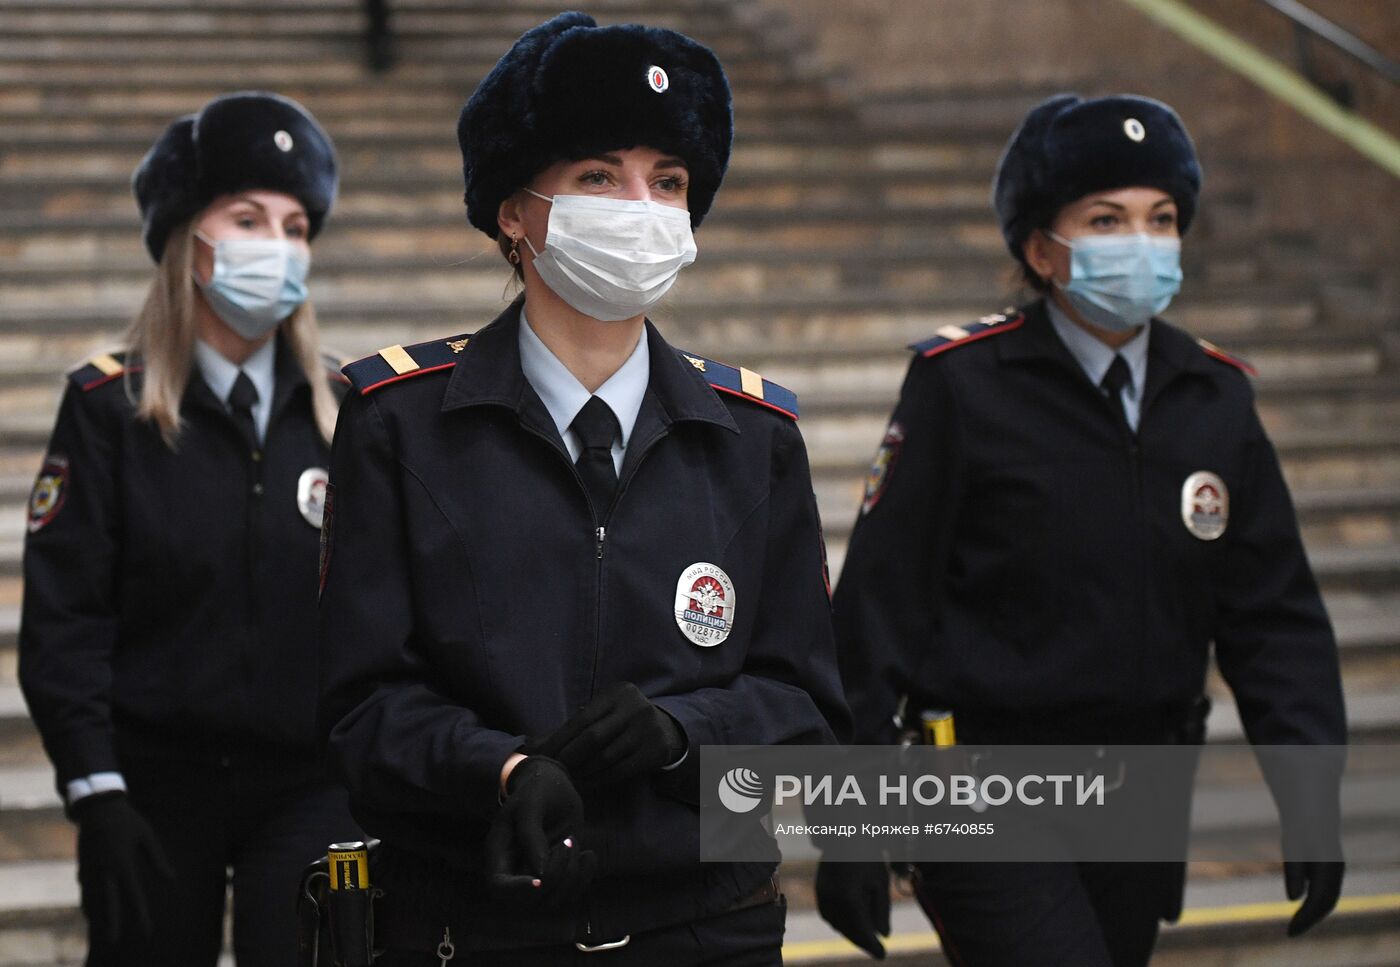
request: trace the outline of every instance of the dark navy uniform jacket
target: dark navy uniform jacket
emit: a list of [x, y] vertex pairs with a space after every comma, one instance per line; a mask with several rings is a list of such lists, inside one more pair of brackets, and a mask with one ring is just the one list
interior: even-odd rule
[[[584, 846], [599, 852], [600, 870], [582, 918], [593, 936], [609, 938], [726, 909], [769, 877], [770, 864], [699, 864], [696, 767], [702, 744], [828, 743], [847, 723], [835, 662], [818, 517], [803, 442], [793, 417], [744, 394], [717, 393], [699, 368], [708, 361], [679, 354], [649, 328], [650, 382], [626, 451], [618, 494], [599, 520], [546, 407], [524, 378], [518, 356], [518, 302], [477, 335], [409, 348], [422, 367], [396, 376], [384, 360], [405, 361], [399, 346], [346, 368], [356, 386], [342, 412], [333, 449], [322, 615], [322, 720], [357, 819], [372, 836], [465, 871], [454, 880], [472, 900], [471, 932], [543, 942], [575, 939], [571, 917], [502, 909], [485, 896], [480, 844], [497, 809], [499, 770], [526, 737], [552, 731], [608, 684], [630, 681], [683, 725], [690, 751], [680, 768], [585, 796]], [[719, 566], [733, 582], [730, 636], [717, 646], [699, 647], [682, 634], [674, 609], [680, 575], [699, 562]]]
[[[298, 509], [298, 484], [307, 469], [327, 467], [329, 454], [312, 417], [310, 386], [285, 344], [278, 346], [271, 413], [261, 454], [255, 459], [251, 445], [195, 368], [180, 405], [184, 428], [173, 451], [153, 424], [134, 416], [142, 376], [139, 362], [126, 369], [120, 357], [105, 356], [71, 373], [31, 508], [24, 558], [25, 585], [20, 635], [20, 683], [62, 787], [71, 779], [121, 769], [120, 758], [130, 754], [217, 760], [230, 753], [312, 760], [317, 751], [314, 716], [316, 682], [315, 607], [318, 530]], [[327, 372], [338, 393], [345, 381]]]
[[[1345, 722], [1335, 641], [1300, 541], [1296, 518], [1276, 456], [1255, 412], [1251, 387], [1238, 362], [1159, 320], [1152, 322], [1141, 419], [1135, 440], [1054, 332], [1042, 301], [1008, 317], [997, 316], [918, 345], [851, 540], [834, 603], [841, 669], [860, 742], [892, 741], [891, 716], [901, 695], [911, 695], [911, 708], [947, 708], [994, 742], [1153, 741], [1154, 722], [1173, 722], [1202, 693], [1211, 643], [1252, 742], [1342, 744]], [[1216, 475], [1225, 486], [1224, 501], [1183, 508], [1185, 483], [1200, 470]]]

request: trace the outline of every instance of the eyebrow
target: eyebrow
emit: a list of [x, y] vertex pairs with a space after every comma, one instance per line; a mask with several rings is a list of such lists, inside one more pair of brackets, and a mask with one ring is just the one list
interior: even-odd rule
[[[663, 158], [657, 161], [653, 170], [676, 168], [689, 169], [683, 159], [671, 157], [673, 158]], [[601, 154], [590, 156], [583, 160], [598, 161], [615, 166], [622, 167], [623, 161], [619, 156], [612, 154]]]
[[234, 203], [245, 203], [253, 206], [266, 214], [267, 209], [263, 204], [251, 197], [243, 194], [237, 194], [234, 199]]
[[[1126, 211], [1126, 206], [1121, 204], [1104, 199], [1096, 199], [1091, 205], [1103, 205], [1121, 211]], [[1154, 209], [1166, 204], [1174, 203], [1174, 198], [1167, 197], [1158, 200], [1152, 207]]]
[[[250, 196], [242, 194], [234, 195], [234, 204], [245, 203], [254, 206], [265, 215], [269, 214], [268, 210], [265, 205]], [[297, 218], [310, 219], [305, 210], [296, 210], [284, 216], [284, 220]]]

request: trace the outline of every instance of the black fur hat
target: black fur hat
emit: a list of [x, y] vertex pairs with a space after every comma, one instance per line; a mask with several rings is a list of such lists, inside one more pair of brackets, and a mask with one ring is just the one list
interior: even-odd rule
[[573, 12], [560, 15], [526, 32], [499, 61], [468, 100], [458, 122], [458, 140], [463, 154], [466, 204], [470, 223], [494, 239], [498, 234], [497, 213], [501, 202], [551, 164], [635, 146], [647, 146], [682, 158], [689, 170], [688, 206], [693, 226], [698, 226], [709, 209], [728, 165], [733, 129], [730, 90], [721, 65], [710, 49], [674, 31], [633, 25], [600, 27], [586, 14]]
[[169, 126], [140, 162], [133, 176], [133, 188], [143, 219], [143, 237], [150, 255], [159, 262], [169, 233], [175, 225], [198, 214], [218, 196], [247, 189], [276, 190], [297, 198], [307, 210], [310, 239], [315, 237], [331, 207], [337, 191], [337, 160], [332, 142], [312, 116], [296, 102], [275, 94], [251, 91], [228, 94], [210, 101], [196, 114], [179, 118]]
[[1171, 195], [1177, 205], [1179, 230], [1184, 234], [1195, 213], [1202, 177], [1193, 143], [1179, 117], [1169, 106], [1149, 98], [1121, 95], [1086, 100], [1070, 93], [1053, 96], [1032, 109], [1010, 140], [999, 163], [994, 184], [993, 201], [1006, 244], [1016, 258], [1024, 261], [1022, 246], [1033, 229], [1048, 226], [1063, 207], [1093, 192], [1129, 187], [1155, 187]]

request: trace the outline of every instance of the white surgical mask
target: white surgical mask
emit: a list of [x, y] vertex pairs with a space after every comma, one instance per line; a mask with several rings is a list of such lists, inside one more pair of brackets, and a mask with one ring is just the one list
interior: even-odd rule
[[646, 200], [625, 200], [579, 195], [544, 196], [527, 188], [528, 193], [552, 203], [544, 251], [537, 251], [527, 236], [525, 240], [534, 255], [533, 265], [543, 281], [568, 304], [582, 314], [603, 321], [618, 321], [641, 315], [657, 303], [673, 285], [681, 269], [695, 261], [697, 251], [691, 229], [689, 211]]
[[1139, 233], [1128, 235], [1090, 235], [1069, 239], [1047, 232], [1052, 239], [1071, 249], [1071, 276], [1067, 283], [1055, 283], [1066, 295], [1071, 304], [1085, 320], [1107, 331], [1124, 332], [1140, 327], [1165, 309], [1179, 290], [1183, 277], [1180, 265], [1180, 238]]
[[196, 233], [214, 252], [213, 268], [209, 282], [196, 281], [216, 315], [247, 341], [255, 341], [268, 333], [306, 301], [308, 294], [305, 282], [309, 269], [309, 258], [302, 247], [284, 239], [229, 239], [214, 241]]

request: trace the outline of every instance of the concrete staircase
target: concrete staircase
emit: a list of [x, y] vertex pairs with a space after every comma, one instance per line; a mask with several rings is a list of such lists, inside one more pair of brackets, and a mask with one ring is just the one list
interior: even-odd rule
[[[84, 945], [72, 868], [73, 839], [14, 679], [24, 502], [50, 428], [64, 370], [120, 333], [151, 276], [128, 183], [137, 160], [166, 122], [224, 90], [265, 86], [303, 101], [336, 139], [343, 165], [342, 199], [316, 249], [312, 289], [330, 343], [347, 355], [478, 328], [504, 304], [506, 266], [463, 215], [455, 114], [475, 83], [520, 32], [559, 9], [551, 0], [401, 0], [395, 4], [401, 66], [379, 78], [362, 69], [356, 0], [7, 0], [0, 8], [0, 967], [79, 963]], [[716, 47], [732, 79], [738, 130], [731, 173], [699, 238], [702, 254], [656, 319], [676, 345], [755, 369], [798, 392], [834, 569], [839, 569], [868, 459], [881, 435], [908, 357], [902, 345], [1015, 301], [1006, 284], [1009, 263], [988, 206], [988, 183], [1002, 142], [1040, 91], [956, 91], [901, 112], [870, 112], [843, 101], [757, 0], [600, 0], [587, 6], [604, 21], [635, 20], [678, 27]], [[1284, 459], [1314, 561], [1340, 632], [1356, 741], [1393, 743], [1400, 735], [1400, 381], [1395, 378], [1396, 321], [1367, 314], [1365, 276], [1322, 293], [1305, 270], [1317, 256], [1305, 239], [1272, 240], [1253, 225], [1249, 171], [1215, 168], [1187, 252], [1187, 289], [1170, 315], [1180, 324], [1250, 358], [1260, 368], [1259, 407]], [[1259, 867], [1196, 869], [1188, 902], [1194, 920], [1169, 932], [1159, 962], [1400, 964], [1400, 830], [1356, 842], [1355, 900], [1309, 941], [1281, 946], [1283, 910], [1256, 904], [1282, 898], [1281, 882]], [[811, 857], [793, 857], [787, 883], [793, 902], [790, 961], [851, 961], [810, 909]], [[899, 910], [901, 960], [930, 962], [928, 926], [906, 905]], [[1224, 805], [1206, 810], [1214, 827], [1271, 836], [1260, 817], [1233, 817]], [[1237, 739], [1240, 725], [1222, 692], [1212, 734]]]

